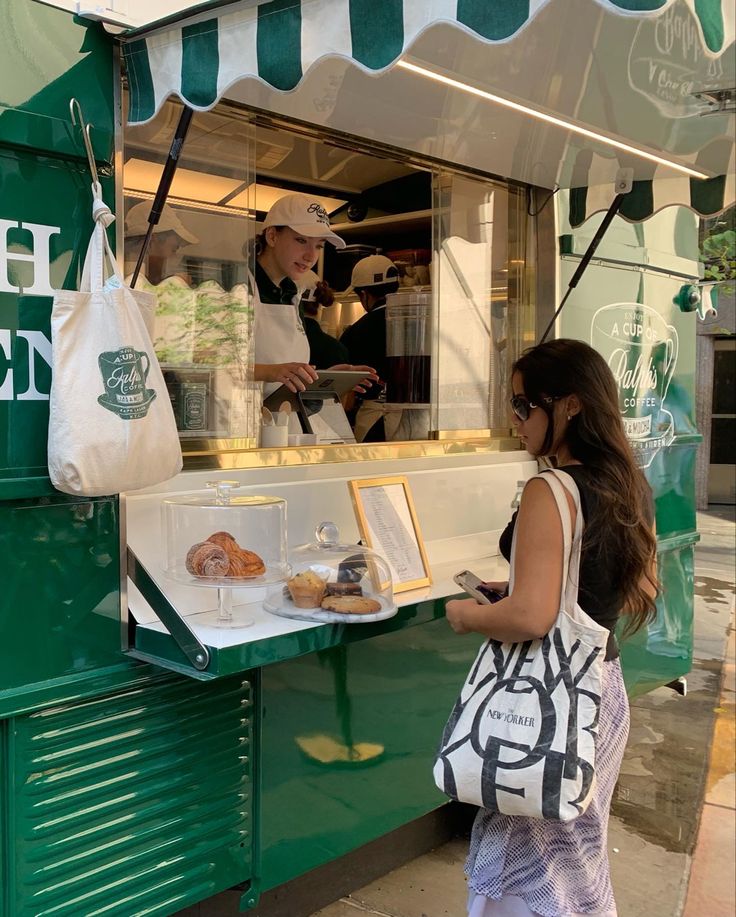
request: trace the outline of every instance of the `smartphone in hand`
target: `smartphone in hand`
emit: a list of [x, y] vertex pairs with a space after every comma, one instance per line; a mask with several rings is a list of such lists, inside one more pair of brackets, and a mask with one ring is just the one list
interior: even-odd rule
[[465, 570], [454, 576], [454, 581], [480, 604], [491, 604], [500, 600], [505, 597], [503, 594], [486, 586], [483, 581], [470, 571]]

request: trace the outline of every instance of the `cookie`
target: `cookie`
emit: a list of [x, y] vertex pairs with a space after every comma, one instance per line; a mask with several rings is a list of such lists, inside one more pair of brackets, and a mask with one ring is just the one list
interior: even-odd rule
[[323, 599], [320, 606], [325, 610], [341, 613], [354, 614], [373, 614], [381, 611], [381, 604], [376, 600], [364, 597], [350, 596], [329, 596]]

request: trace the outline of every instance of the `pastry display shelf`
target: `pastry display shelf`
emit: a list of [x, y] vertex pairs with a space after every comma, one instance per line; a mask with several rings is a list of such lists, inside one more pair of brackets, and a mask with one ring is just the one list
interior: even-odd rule
[[[203, 604], [176, 615], [174, 626], [179, 628], [179, 640], [170, 627], [171, 618], [165, 623], [166, 612], [161, 615], [161, 602], [168, 601], [157, 588], [158, 599], [150, 603], [139, 586], [147, 571], [134, 559], [128, 582], [128, 603], [134, 623], [134, 638], [128, 651], [134, 658], [201, 679], [222, 677], [343, 644], [351, 643], [443, 618], [445, 602], [452, 597], [465, 597], [453, 580], [454, 574], [467, 567], [485, 580], [505, 580], [508, 576], [508, 565], [500, 555], [480, 555], [479, 548], [497, 543], [498, 532], [489, 532], [482, 538], [477, 535], [457, 547], [476, 548], [470, 553], [461, 555], [458, 550], [449, 551], [446, 542], [426, 545], [430, 557], [450, 556], [456, 559], [432, 564], [433, 585], [394, 596], [399, 612], [388, 620], [360, 624], [318, 624], [280, 617], [267, 612], [263, 606], [266, 591], [251, 590], [238, 600], [244, 603], [242, 610], [254, 623], [246, 629], [220, 629], [215, 626], [217, 612], [204, 610]], [[203, 666], [193, 664], [192, 646], [206, 659]]]
[[[452, 577], [465, 568], [488, 580], [507, 580], [508, 564], [496, 553], [499, 536], [508, 519], [508, 494], [521, 477], [530, 477], [537, 467], [524, 453], [464, 453], [366, 460], [357, 465], [346, 457], [344, 462], [228, 470], [228, 475], [241, 483], [240, 495], [283, 497], [288, 506], [288, 538], [284, 559], [298, 575], [303, 564], [300, 547], [309, 542], [320, 522], [329, 519], [338, 527], [345, 545], [358, 545], [359, 531], [347, 484], [351, 479], [405, 474], [412, 489], [433, 581], [431, 586], [395, 595], [398, 613], [390, 619], [372, 622], [320, 624], [281, 617], [264, 610], [268, 589], [233, 589], [233, 604], [254, 623], [246, 629], [217, 629], [211, 591], [169, 580], [166, 575], [166, 542], [162, 520], [161, 501], [202, 494], [212, 477], [212, 470], [185, 472], [165, 488], [125, 496], [126, 536], [131, 562], [122, 609], [122, 650], [133, 658], [202, 680], [237, 674], [344, 645], [369, 650], [368, 642], [409, 644], [424, 637], [412, 634], [408, 629], [424, 625], [451, 641], [452, 633], [444, 620], [446, 599], [461, 594]], [[262, 545], [228, 523], [224, 526], [237, 537], [238, 543], [261, 552]], [[177, 558], [190, 543], [189, 536], [177, 539]], [[198, 541], [211, 529], [190, 533]]]

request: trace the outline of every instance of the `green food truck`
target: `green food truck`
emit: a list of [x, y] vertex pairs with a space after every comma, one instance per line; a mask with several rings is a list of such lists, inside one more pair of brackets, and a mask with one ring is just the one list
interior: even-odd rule
[[[656, 622], [622, 646], [626, 681], [632, 696], [685, 678], [691, 666], [695, 525], [695, 324], [716, 302], [700, 276], [697, 221], [734, 203], [734, 11], [726, 0], [510, 0], [501, 4], [461, 0], [285, 0], [190, 3], [139, 2], [87, 8], [73, 0], [6, 0], [0, 43], [0, 732], [0, 917], [171, 914], [219, 895], [216, 914], [257, 908], [262, 895], [292, 895], [352, 857], [392, 831], [407, 837], [420, 818], [426, 840], [448, 811], [430, 773], [441, 728], [478, 646], [478, 637], [451, 638], [443, 613], [457, 571], [468, 567], [487, 580], [506, 578], [497, 543], [519, 488], [538, 468], [511, 431], [507, 408], [510, 364], [552, 324], [552, 335], [584, 339], [605, 355], [618, 381], [624, 425], [654, 490], [662, 592]], [[411, 378], [426, 370], [427, 385], [398, 389], [381, 404], [384, 442], [316, 441], [300, 430], [284, 448], [261, 446], [261, 392], [252, 380], [254, 335], [251, 287], [255, 240], [270, 204], [294, 189], [314, 195], [348, 245], [344, 253], [324, 251], [315, 269], [336, 294], [321, 326], [335, 337], [361, 314], [349, 277], [357, 259], [381, 251], [397, 265], [401, 298], [389, 321], [389, 353]], [[50, 319], [55, 290], [75, 290], [92, 228], [92, 172], [117, 219], [107, 231], [123, 273], [156, 298], [151, 334], [178, 426], [185, 469], [172, 479], [140, 491], [96, 497], [67, 495], [52, 487], [46, 458], [53, 356]], [[190, 513], [214, 525], [240, 506], [250, 550], [270, 551], [282, 571], [321, 551], [326, 570], [342, 570], [357, 550], [391, 612], [356, 624], [279, 615], [284, 576], [259, 590], [197, 587], [170, 558], [191, 546]], [[354, 547], [386, 509], [406, 514], [415, 563], [397, 569], [390, 544]], [[165, 254], [140, 245], [167, 235], [176, 242]]]

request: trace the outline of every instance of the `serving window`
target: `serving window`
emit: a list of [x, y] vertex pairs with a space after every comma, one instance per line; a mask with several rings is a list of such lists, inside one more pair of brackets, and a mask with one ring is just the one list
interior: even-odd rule
[[[381, 252], [397, 265], [399, 287], [387, 306], [386, 388], [370, 409], [383, 420], [379, 436], [368, 435], [365, 441], [484, 437], [508, 434], [507, 391], [510, 364], [534, 335], [533, 270], [525, 189], [474, 176], [344, 138], [270, 120], [228, 103], [194, 115], [165, 208], [135, 286], [155, 293], [158, 302], [152, 333], [177, 418], [184, 455], [214, 455], [257, 448], [261, 421], [261, 386], [253, 381], [254, 349], [253, 282], [256, 238], [269, 207], [281, 196], [296, 190], [315, 195], [329, 214], [332, 227], [348, 244], [343, 252], [328, 245], [313, 269], [335, 296], [332, 306], [307, 307], [323, 332], [337, 339], [366, 313], [350, 284], [353, 266], [365, 256]], [[170, 100], [151, 123], [125, 129], [123, 156], [124, 259], [126, 276], [131, 279], [147, 227], [147, 219], [182, 106]], [[350, 395], [344, 404], [360, 443], [365, 433], [355, 422], [358, 405]]]

